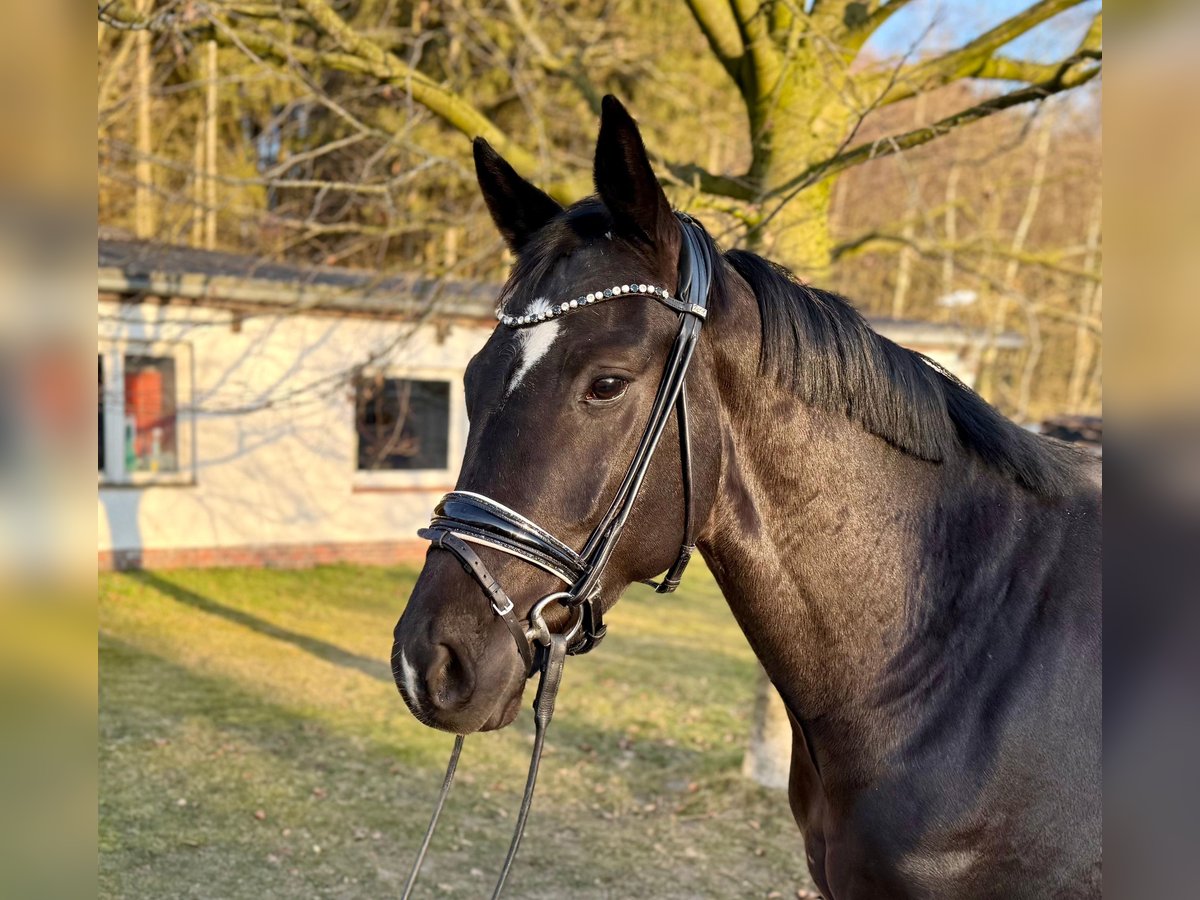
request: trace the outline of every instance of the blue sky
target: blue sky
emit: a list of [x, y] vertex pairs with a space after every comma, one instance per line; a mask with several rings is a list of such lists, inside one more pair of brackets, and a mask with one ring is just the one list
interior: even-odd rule
[[[992, 27], [1033, 4], [1034, 0], [916, 0], [893, 16], [869, 41], [867, 48], [878, 55], [888, 57], [906, 53], [932, 22], [932, 29], [919, 46], [919, 51], [925, 52], [954, 47]], [[1007, 54], [1040, 61], [1054, 61], [1070, 53], [1078, 43], [1095, 13], [1101, 9], [1100, 0], [1089, 0], [1077, 7], [1063, 12], [1012, 42], [1006, 49]]]

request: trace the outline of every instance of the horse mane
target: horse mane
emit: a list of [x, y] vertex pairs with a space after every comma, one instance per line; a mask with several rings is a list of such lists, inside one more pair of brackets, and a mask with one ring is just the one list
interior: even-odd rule
[[[926, 461], [941, 462], [964, 449], [1037, 495], [1061, 496], [1077, 483], [1081, 454], [1069, 445], [1032, 433], [1012, 423], [939, 364], [876, 333], [862, 316], [844, 297], [803, 284], [786, 268], [747, 251], [733, 249], [722, 254], [706, 231], [702, 233], [713, 249], [748, 284], [757, 302], [761, 325], [759, 369], [812, 406], [843, 414], [904, 452]], [[612, 217], [596, 197], [574, 204], [540, 230], [518, 256], [500, 296], [500, 305], [511, 312], [525, 307], [561, 258], [588, 242], [612, 238]], [[729, 303], [731, 273], [719, 266], [713, 285], [713, 306]], [[653, 246], [615, 236], [622, 249], [652, 266]]]
[[939, 462], [964, 449], [1038, 495], [1061, 496], [1076, 482], [1080, 455], [1068, 445], [1033, 433], [1012, 423], [939, 364], [876, 333], [862, 316], [844, 297], [801, 283], [790, 270], [747, 251], [731, 250], [723, 255], [732, 268], [749, 285], [757, 301], [761, 324], [759, 369], [815, 407], [841, 413], [904, 452], [927, 461]]

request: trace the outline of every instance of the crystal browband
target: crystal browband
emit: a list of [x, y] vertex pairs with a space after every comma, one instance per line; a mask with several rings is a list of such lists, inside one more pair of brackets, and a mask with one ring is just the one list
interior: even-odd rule
[[613, 298], [634, 294], [644, 294], [679, 312], [694, 315], [703, 319], [707, 311], [704, 306], [683, 301], [673, 297], [666, 289], [642, 283], [632, 283], [615, 286], [594, 292], [554, 305], [543, 311], [516, 316], [504, 314], [502, 307], [496, 311], [496, 317], [501, 324], [510, 327], [521, 327], [538, 324], [561, 316], [574, 310]]

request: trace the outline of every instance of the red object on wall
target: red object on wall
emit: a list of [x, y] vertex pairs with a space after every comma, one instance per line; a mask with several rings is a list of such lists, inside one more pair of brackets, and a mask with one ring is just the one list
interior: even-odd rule
[[150, 368], [125, 374], [125, 412], [135, 420], [135, 454], [140, 459], [147, 459], [153, 454], [153, 434], [155, 427], [162, 430], [160, 450], [173, 445], [174, 414], [164, 408], [163, 374], [155, 369]]

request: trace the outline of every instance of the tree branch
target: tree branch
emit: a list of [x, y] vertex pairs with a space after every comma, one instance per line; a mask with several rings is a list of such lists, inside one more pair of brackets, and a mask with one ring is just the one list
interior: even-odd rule
[[871, 12], [867, 16], [860, 24], [854, 25], [849, 22], [845, 23], [858, 35], [861, 35], [860, 45], [868, 37], [881, 27], [885, 23], [897, 12], [904, 8], [912, 0], [889, 0], [891, 1], [880, 5]]
[[972, 72], [968, 77], [1029, 83], [1033, 83], [1052, 78], [1059, 68], [1060, 63], [1040, 63], [1001, 56], [995, 56], [984, 61], [977, 71]]
[[920, 62], [901, 72], [894, 85], [884, 97], [883, 104], [895, 103], [927, 90], [965, 78], [989, 76], [979, 74], [997, 51], [1024, 33], [1064, 11], [1080, 4], [1084, 0], [1041, 0], [959, 48], [942, 56]]
[[[1062, 63], [1042, 63], [1002, 56], [992, 56], [982, 62], [977, 71], [969, 72], [964, 77], [1003, 80], [1032, 83], [1048, 80], [1054, 77]], [[1076, 57], [1100, 58], [1102, 43], [1102, 14], [1097, 14], [1075, 52]]]
[[515, 24], [535, 52], [535, 61], [548, 75], [565, 77], [573, 84], [593, 112], [598, 116], [601, 110], [602, 94], [589, 77], [580, 52], [571, 60], [566, 60], [552, 52], [525, 12], [519, 0], [506, 0], [506, 5]]
[[[756, 91], [764, 95], [770, 93], [782, 72], [783, 58], [779, 48], [772, 39], [766, 14], [766, 7], [757, 0], [728, 0], [744, 45], [753, 63], [755, 71]], [[738, 82], [744, 89], [748, 86]]]
[[[348, 53], [363, 60], [369, 73], [382, 80], [404, 86], [417, 102], [448, 124], [469, 137], [482, 136], [498, 150], [516, 169], [531, 172], [538, 168], [538, 160], [531, 152], [519, 145], [489, 119], [459, 95], [405, 64], [396, 56], [354, 30], [323, 0], [299, 0], [300, 5], [319, 27]], [[321, 53], [322, 62], [326, 55]]]
[[[298, 0], [318, 26], [337, 41], [351, 56], [349, 60], [337, 54], [312, 54], [308, 61], [341, 69], [352, 60], [362, 61], [354, 70], [411, 88], [414, 99], [453, 127], [469, 136], [482, 135], [519, 170], [535, 171], [538, 165], [532, 154], [516, 145], [485, 117], [456, 95], [404, 64], [392, 54], [355, 32], [322, 0]], [[690, 183], [696, 183], [707, 193], [738, 199], [748, 199], [752, 193], [747, 187], [734, 179], [710, 173], [697, 165], [669, 163], [665, 165], [675, 176]], [[572, 202], [591, 191], [590, 181], [572, 179], [547, 186], [547, 191], [563, 202]], [[302, 48], [286, 48], [294, 54]], [[275, 54], [284, 48], [272, 47]], [[543, 43], [547, 58], [551, 55]]]
[[988, 117], [1002, 111], [1027, 103], [1041, 101], [1053, 95], [1082, 85], [1101, 73], [1100, 54], [1088, 51], [1069, 58], [1058, 65], [1053, 78], [988, 100], [960, 111], [937, 122], [908, 132], [866, 142], [806, 169], [771, 192], [775, 196], [783, 195], [801, 185], [810, 186], [856, 165], [916, 147], [947, 134], [954, 129]]
[[714, 174], [697, 165], [689, 163], [677, 163], [666, 160], [659, 160], [660, 165], [668, 171], [672, 177], [681, 183], [698, 188], [703, 193], [716, 196], [745, 201], [753, 201], [758, 194], [747, 180], [731, 176]]
[[[335, 41], [344, 52], [324, 52], [282, 42], [267, 34], [245, 32], [219, 17], [215, 8], [207, 9], [212, 22], [222, 24], [228, 35], [232, 34], [256, 53], [286, 62], [294, 62], [374, 77], [378, 80], [399, 86], [411, 93], [413, 99], [445, 122], [468, 137], [483, 136], [517, 169], [532, 172], [538, 168], [538, 158], [513, 140], [488, 118], [459, 95], [404, 63], [392, 53], [354, 30], [323, 0], [299, 0], [299, 4], [317, 27]], [[118, 0], [98, 4], [98, 18], [110, 26], [124, 28], [144, 28], [165, 32], [185, 22], [170, 6], [151, 19], [143, 19]], [[567, 193], [567, 185], [560, 185], [550, 192]], [[569, 186], [572, 192], [581, 186], [577, 184]]]
[[838, 45], [855, 56], [872, 34], [876, 31], [896, 13], [909, 4], [912, 0], [892, 0], [886, 3], [869, 0], [862, 2], [849, 2], [845, 0], [832, 4], [825, 0], [817, 0], [812, 7], [812, 15], [826, 20], [832, 27], [830, 34], [835, 37]]
[[1081, 268], [1063, 263], [1064, 252], [1035, 252], [982, 244], [978, 239], [964, 242], [938, 241], [925, 241], [903, 235], [879, 231], [873, 231], [835, 246], [831, 253], [832, 260], [836, 261], [876, 249], [875, 245], [882, 244], [894, 247], [910, 247], [924, 257], [940, 260], [947, 251], [959, 254], [989, 254], [1052, 271], [1089, 282], [1100, 283], [1102, 279], [1100, 272], [1093, 269]]
[[178, 1], [166, 3], [151, 15], [145, 15], [136, 9], [129, 9], [122, 0], [98, 0], [98, 21], [109, 27], [123, 31], [136, 31], [140, 30], [157, 31], [165, 30], [177, 22], [190, 16], [190, 11], [186, 9], [181, 12], [177, 9]]
[[741, 35], [739, 25], [734, 16], [728, 0], [687, 0], [688, 7], [709, 44], [710, 48], [732, 79], [741, 87], [741, 63], [746, 51]]

